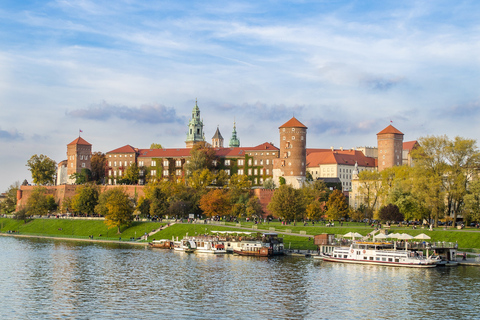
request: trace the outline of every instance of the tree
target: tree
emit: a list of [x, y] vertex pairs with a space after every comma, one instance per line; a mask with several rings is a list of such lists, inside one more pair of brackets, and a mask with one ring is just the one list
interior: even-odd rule
[[26, 223], [28, 219], [27, 209], [23, 207], [24, 208], [20, 208], [18, 211], [14, 212], [14, 219], [19, 220], [23, 220], [25, 224]]
[[329, 220], [339, 220], [342, 218], [348, 218], [349, 209], [344, 194], [338, 190], [334, 190], [330, 195], [326, 205], [327, 209], [326, 213]]
[[271, 190], [275, 189], [275, 184], [272, 178], [268, 178], [264, 180], [263, 187], [265, 189], [267, 189]]
[[132, 202], [128, 196], [122, 188], [113, 188], [108, 190], [107, 190], [100, 195], [98, 204], [95, 208], [96, 213], [105, 217], [105, 224], [110, 228], [117, 227], [117, 233], [120, 233], [120, 227], [123, 225], [129, 225], [133, 220], [133, 216], [134, 206]]
[[34, 183], [40, 185], [53, 185], [55, 181], [56, 167], [56, 162], [51, 159], [43, 154], [39, 155], [34, 154], [27, 162], [27, 166], [32, 174], [32, 178]]
[[260, 201], [256, 196], [249, 198], [246, 208], [246, 212], [247, 216], [259, 218], [261, 218], [261, 215], [263, 211]]
[[75, 195], [71, 201], [70, 207], [74, 212], [83, 213], [88, 215], [95, 212], [95, 208], [98, 203], [99, 193], [98, 187], [93, 184], [85, 184], [77, 189]]
[[162, 145], [158, 143], [153, 143], [150, 145], [150, 149], [163, 149]]
[[137, 164], [133, 162], [133, 164], [127, 167], [124, 172], [122, 179], [119, 179], [118, 183], [122, 184], [126, 184], [130, 185], [137, 184], [140, 177], [140, 170]]
[[324, 211], [322, 206], [319, 201], [313, 201], [307, 205], [306, 210], [306, 217], [310, 220], [319, 220], [322, 218]]
[[469, 186], [467, 195], [465, 195], [464, 202], [465, 202], [464, 211], [465, 212], [464, 217], [467, 222], [475, 221], [480, 222], [480, 178], [477, 178], [472, 181]]
[[2, 211], [7, 214], [15, 211], [16, 210], [17, 198], [17, 191], [19, 190], [20, 186], [19, 187], [19, 182], [16, 182], [9, 187], [6, 192], [6, 199], [3, 201], [2, 206]]
[[363, 199], [362, 204], [364, 202], [365, 208], [369, 215], [374, 211], [379, 199], [381, 195], [382, 187], [381, 175], [376, 171], [363, 170], [359, 174], [359, 194]]
[[396, 205], [392, 204], [388, 204], [387, 206], [383, 206], [380, 210], [379, 215], [380, 220], [385, 221], [404, 221], [404, 217], [400, 212], [399, 208]]
[[56, 210], [56, 203], [54, 197], [51, 195], [47, 195], [47, 189], [44, 187], [35, 187], [27, 201], [26, 209], [29, 216], [36, 215], [47, 215], [51, 211]]
[[102, 183], [104, 180], [106, 171], [107, 159], [105, 154], [101, 152], [95, 152], [92, 154], [91, 161], [91, 176], [92, 180], [97, 182], [98, 183]]
[[208, 217], [221, 216], [229, 215], [231, 208], [229, 195], [223, 190], [221, 189], [215, 189], [210, 191], [206, 194], [201, 197], [200, 202], [200, 207], [203, 211]]
[[189, 177], [195, 172], [199, 170], [202, 171], [205, 169], [211, 170], [215, 167], [216, 159], [216, 154], [214, 149], [208, 146], [203, 142], [194, 145], [190, 152], [190, 157], [188, 161], [184, 166], [185, 176]]
[[192, 173], [188, 179], [188, 181], [189, 185], [195, 189], [200, 189], [205, 188], [210, 185], [213, 181], [214, 177], [211, 171], [205, 168], [206, 169], [201, 170], [197, 170]]
[[267, 207], [270, 212], [276, 216], [285, 220], [290, 221], [295, 221], [302, 218], [305, 211], [304, 203], [302, 195], [300, 190], [294, 189], [292, 186], [283, 184], [274, 193], [270, 202]]
[[156, 186], [149, 195], [150, 208], [150, 212], [149, 212], [151, 217], [163, 217], [167, 211], [167, 210], [169, 206], [168, 199], [168, 195], [162, 190], [161, 186]]
[[80, 173], [73, 173], [70, 177], [70, 179], [75, 179], [75, 184], [80, 184], [78, 185], [84, 184], [92, 180], [92, 175], [90, 170], [85, 168], [83, 168]]

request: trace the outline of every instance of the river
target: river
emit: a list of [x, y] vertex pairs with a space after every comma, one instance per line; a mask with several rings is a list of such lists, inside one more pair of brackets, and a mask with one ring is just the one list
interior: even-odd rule
[[5, 237], [0, 237], [0, 319], [440, 319], [478, 319], [480, 315], [480, 270], [476, 267], [416, 269], [374, 266], [350, 265], [322, 262], [311, 258], [297, 257], [258, 258], [229, 255], [214, 256], [148, 249], [134, 246]]

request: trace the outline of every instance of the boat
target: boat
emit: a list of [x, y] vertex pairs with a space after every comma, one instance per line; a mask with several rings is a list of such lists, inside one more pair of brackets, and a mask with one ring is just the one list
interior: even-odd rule
[[148, 247], [151, 248], [168, 249], [172, 249], [174, 245], [173, 241], [165, 239], [161, 239], [159, 240], [153, 240], [152, 242], [148, 243]]
[[205, 235], [199, 235], [201, 236], [189, 237], [184, 238], [184, 240], [193, 241], [196, 247], [195, 252], [196, 253], [220, 254], [227, 254], [224, 243], [220, 241], [217, 236]]
[[174, 241], [174, 250], [176, 251], [180, 251], [188, 253], [194, 253], [197, 247], [196, 248], [196, 243], [193, 241], [185, 238], [180, 241]]
[[276, 255], [283, 255], [284, 251], [283, 238], [279, 238], [277, 233], [263, 233], [260, 237], [258, 234], [256, 238], [245, 238], [240, 241], [237, 247], [233, 249], [233, 253], [244, 256], [249, 256], [268, 257]]
[[336, 247], [330, 256], [326, 255], [323, 256], [323, 261], [330, 262], [335, 262], [359, 264], [364, 264], [390, 266], [421, 268], [431, 268], [436, 267], [439, 262], [437, 259], [423, 256], [423, 251], [409, 250], [400, 250], [392, 249], [387, 246], [383, 246], [383, 243], [373, 242], [354, 242], [348, 247]]

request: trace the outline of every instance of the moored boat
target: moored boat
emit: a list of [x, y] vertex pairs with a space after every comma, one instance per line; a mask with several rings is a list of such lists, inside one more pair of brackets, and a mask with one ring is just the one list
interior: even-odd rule
[[255, 239], [242, 240], [237, 247], [233, 249], [233, 253], [239, 255], [250, 256], [267, 257], [277, 255], [283, 255], [284, 251], [283, 238], [279, 238], [277, 233], [265, 233]]
[[196, 244], [194, 241], [187, 239], [183, 239], [180, 241], [174, 241], [174, 250], [176, 251], [180, 251], [188, 253], [194, 253], [197, 248]]
[[165, 239], [162, 239], [158, 240], [153, 240], [152, 242], [148, 243], [148, 247], [152, 248], [167, 249], [172, 249], [174, 245], [173, 242], [173, 241]]
[[332, 256], [324, 256], [322, 261], [331, 262], [335, 262], [361, 264], [365, 264], [389, 266], [395, 266], [419, 268], [429, 268], [436, 267], [439, 261], [433, 258], [423, 256], [423, 251], [403, 250], [397, 250], [385, 249], [382, 247], [382, 243], [372, 242], [354, 242], [348, 247], [336, 247], [331, 255]]

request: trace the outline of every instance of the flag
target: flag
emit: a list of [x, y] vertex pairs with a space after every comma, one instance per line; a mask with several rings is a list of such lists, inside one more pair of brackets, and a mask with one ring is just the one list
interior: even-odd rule
[[83, 132], [80, 128], [79, 131], [80, 133], [84, 133]]

